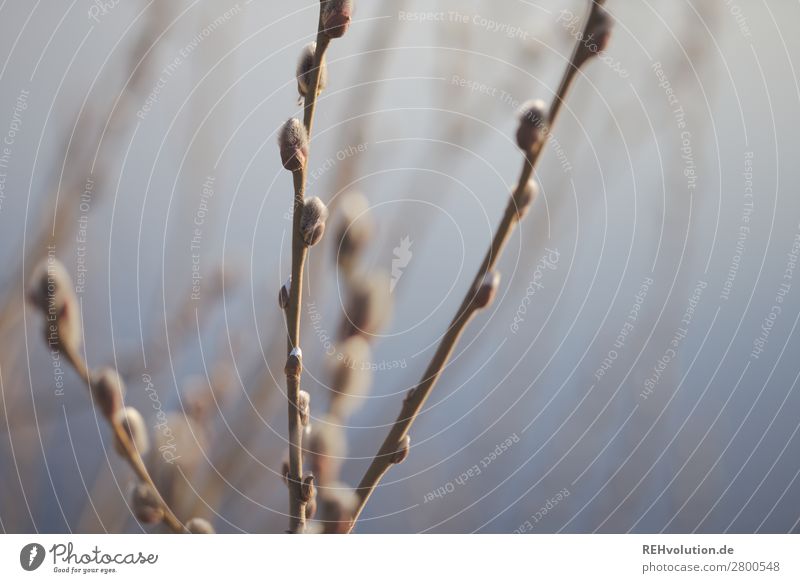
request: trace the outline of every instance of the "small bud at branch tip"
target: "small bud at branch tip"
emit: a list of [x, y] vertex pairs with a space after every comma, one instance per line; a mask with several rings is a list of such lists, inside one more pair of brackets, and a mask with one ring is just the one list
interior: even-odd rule
[[352, 0], [325, 0], [322, 10], [322, 19], [323, 33], [330, 39], [341, 38], [348, 30], [352, 17]]

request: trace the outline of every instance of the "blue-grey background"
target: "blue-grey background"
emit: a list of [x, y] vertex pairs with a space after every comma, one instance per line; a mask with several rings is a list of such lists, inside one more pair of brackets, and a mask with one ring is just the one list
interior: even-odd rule
[[[799, 4], [789, 0], [679, 1], [608, 0], [617, 28], [604, 61], [591, 62], [576, 81], [554, 133], [561, 150], [548, 149], [538, 170], [542, 193], [500, 262], [501, 293], [491, 310], [474, 320], [413, 431], [411, 457], [388, 474], [365, 510], [358, 532], [789, 532], [800, 522], [800, 420], [797, 256], [799, 237], [800, 83], [797, 76]], [[0, 381], [0, 525], [5, 532], [138, 531], [124, 500], [131, 473], [113, 454], [107, 428], [96, 417], [78, 378], [68, 371], [63, 396], [56, 393], [49, 355], [41, 340], [41, 319], [23, 301], [24, 282], [50, 242], [74, 277], [86, 251], [86, 289], [80, 294], [89, 365], [113, 364], [126, 373], [129, 402], [158, 423], [141, 375], [150, 373], [165, 413], [181, 416], [184, 386], [222, 369], [234, 380], [208, 432], [185, 431], [181, 455], [199, 460], [186, 494], [191, 511], [210, 518], [219, 531], [281, 532], [289, 499], [279, 475], [287, 423], [282, 397], [283, 326], [274, 297], [288, 273], [290, 178], [279, 166], [274, 131], [296, 111], [295, 57], [316, 28], [317, 1], [137, 0], [99, 4], [85, 0], [5, 0], [0, 3], [0, 137], [8, 148], [0, 209]], [[413, 255], [394, 291], [391, 321], [374, 345], [374, 361], [403, 363], [375, 373], [370, 399], [348, 422], [343, 482], [356, 484], [399, 409], [403, 393], [417, 380], [479, 265], [522, 163], [513, 139], [518, 103], [537, 96], [550, 101], [573, 44], [561, 10], [584, 16], [584, 0], [361, 1], [350, 33], [330, 46], [328, 87], [319, 104], [311, 157], [311, 192], [329, 202], [351, 189], [368, 197], [378, 228], [366, 258], [367, 269], [389, 271], [395, 247], [408, 236]], [[308, 297], [322, 316], [320, 328], [334, 333], [342, 313], [331, 238], [312, 251]], [[324, 349], [306, 311], [303, 347], [313, 414], [320, 415], [326, 401]], [[203, 214], [199, 258], [203, 300], [192, 301], [192, 238], [198, 213]], [[488, 464], [480, 463], [508, 438], [514, 443]], [[222, 269], [225, 294], [213, 288]]]

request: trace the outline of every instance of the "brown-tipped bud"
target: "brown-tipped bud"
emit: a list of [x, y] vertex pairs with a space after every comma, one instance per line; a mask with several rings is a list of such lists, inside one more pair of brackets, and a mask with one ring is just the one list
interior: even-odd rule
[[345, 419], [355, 411], [364, 403], [372, 381], [371, 351], [369, 342], [359, 334], [344, 340], [340, 346], [340, 352], [334, 357], [331, 386], [331, 398], [330, 409], [333, 414], [340, 419]]
[[37, 307], [42, 313], [46, 314], [51, 310], [60, 311], [68, 300], [68, 296], [72, 294], [72, 281], [68, 272], [62, 263], [54, 258], [48, 258], [40, 261], [35, 268], [27, 289], [27, 297], [30, 303]]
[[310, 396], [308, 392], [301, 390], [298, 396], [298, 405], [297, 405], [300, 417], [301, 425], [306, 428], [310, 423]]
[[302, 480], [300, 491], [300, 497], [301, 501], [307, 503], [315, 497], [315, 491], [314, 478], [313, 474], [307, 474]]
[[534, 100], [525, 103], [522, 107], [519, 119], [519, 125], [516, 137], [519, 148], [526, 152], [530, 151], [540, 144], [547, 132], [546, 120], [547, 110], [545, 103], [540, 100]]
[[500, 282], [500, 274], [497, 272], [492, 272], [486, 274], [476, 294], [474, 306], [478, 309], [483, 309], [491, 305], [496, 295]]
[[66, 269], [61, 262], [50, 257], [41, 261], [35, 269], [30, 281], [27, 291], [28, 300], [45, 315], [45, 339], [51, 347], [58, 349], [78, 350], [81, 342], [81, 330], [78, 301], [72, 286], [72, 281]]
[[323, 5], [322, 16], [323, 31], [326, 36], [332, 39], [342, 37], [348, 30], [352, 17], [352, 0], [325, 0]]
[[308, 135], [305, 127], [301, 121], [295, 118], [291, 118], [285, 123], [280, 131], [278, 140], [280, 153], [283, 166], [288, 170], [294, 172], [302, 170], [305, 166], [308, 155]]
[[367, 245], [372, 236], [374, 229], [373, 221], [369, 211], [369, 201], [359, 192], [349, 192], [344, 195], [339, 203], [338, 208], [341, 217], [338, 222], [336, 233], [337, 246], [335, 250], [337, 263], [344, 269], [352, 271], [355, 267], [358, 258]]
[[44, 333], [46, 342], [52, 347], [60, 350], [77, 352], [81, 344], [82, 335], [78, 301], [74, 295], [70, 295], [65, 304], [55, 318], [50, 314], [47, 315], [47, 321], [45, 324]]
[[413, 398], [416, 392], [416, 390], [417, 389], [413, 388], [408, 390], [405, 397], [404, 398], [403, 403], [404, 405], [410, 402]]
[[164, 519], [164, 510], [161, 504], [158, 496], [150, 485], [143, 483], [139, 483], [133, 487], [131, 494], [131, 504], [134, 515], [141, 523], [151, 525], [159, 523]]
[[[299, 58], [296, 72], [298, 91], [302, 98], [306, 98], [314, 76], [316, 72], [314, 68], [314, 60], [316, 49], [316, 42], [312, 42], [304, 47]], [[327, 68], [324, 57], [320, 67], [320, 76], [317, 88], [317, 94], [323, 91], [327, 85]]]
[[346, 307], [346, 311], [340, 332], [341, 337], [345, 339], [357, 334], [372, 336], [378, 333], [388, 320], [391, 315], [392, 302], [391, 295], [391, 280], [385, 273], [374, 273], [363, 279], [356, 279], [351, 282], [350, 296]]
[[398, 445], [398, 449], [392, 454], [391, 463], [395, 464], [399, 464], [403, 462], [408, 457], [410, 449], [410, 437], [411, 436], [407, 435], [403, 437]]
[[291, 288], [291, 275], [280, 289], [278, 297], [278, 302], [281, 309], [285, 311], [289, 307]]
[[301, 216], [300, 229], [303, 240], [307, 246], [314, 246], [320, 241], [324, 233], [327, 219], [329, 214], [326, 205], [316, 196], [305, 201]]
[[116, 412], [122, 407], [123, 398], [125, 393], [125, 385], [118, 373], [114, 370], [110, 368], [104, 368], [97, 372], [92, 374], [90, 379], [92, 395], [96, 406], [106, 418], [111, 419]]
[[307, 520], [313, 519], [316, 513], [317, 509], [317, 501], [315, 496], [306, 503], [305, 514]]
[[215, 534], [215, 531], [211, 523], [204, 519], [200, 518], [193, 518], [186, 523], [186, 528], [190, 534]]
[[537, 197], [539, 193], [539, 188], [537, 184], [534, 180], [529, 180], [524, 187], [520, 190], [519, 186], [515, 187], [514, 192], [516, 208], [518, 217], [520, 220], [525, 217], [533, 202]]
[[610, 39], [613, 26], [613, 19], [602, 5], [602, 2], [593, 3], [590, 15], [582, 37], [577, 48], [574, 59], [574, 66], [580, 67], [591, 58], [606, 50]]
[[[124, 433], [126, 433], [134, 449], [140, 456], [144, 456], [149, 449], [149, 438], [144, 421], [140, 413], [132, 407], [127, 407], [117, 411], [112, 418], [112, 423], [120, 425]], [[122, 444], [115, 438], [115, 447], [119, 454], [124, 456], [128, 454]]]
[[307, 457], [311, 471], [320, 485], [326, 486], [337, 479], [342, 462], [346, 454], [346, 442], [343, 429], [338, 419], [334, 416], [327, 416], [318, 420], [312, 427], [310, 434], [303, 441], [304, 453]]
[[320, 492], [320, 519], [323, 524], [323, 533], [328, 534], [347, 534], [358, 504], [358, 498], [355, 492], [345, 484], [336, 481]]
[[288, 356], [285, 368], [285, 373], [287, 376], [298, 377], [301, 375], [302, 369], [302, 350], [299, 348], [293, 348]]

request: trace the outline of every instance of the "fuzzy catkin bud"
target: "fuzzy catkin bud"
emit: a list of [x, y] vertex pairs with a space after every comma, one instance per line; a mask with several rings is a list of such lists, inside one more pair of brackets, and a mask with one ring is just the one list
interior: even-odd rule
[[314, 478], [313, 474], [307, 474], [302, 480], [300, 492], [300, 498], [303, 502], [307, 503], [315, 497], [315, 493]]
[[157, 495], [151, 486], [145, 483], [141, 483], [134, 486], [131, 493], [131, 504], [134, 515], [141, 523], [151, 525], [156, 524], [162, 521], [164, 517], [164, 510]]
[[308, 392], [301, 390], [298, 396], [298, 405], [297, 405], [300, 416], [301, 425], [306, 428], [310, 423], [310, 396]]
[[278, 297], [278, 302], [281, 309], [285, 311], [289, 307], [291, 288], [291, 275], [287, 280], [280, 289]]
[[125, 391], [125, 385], [118, 373], [114, 370], [110, 368], [103, 368], [98, 372], [91, 375], [91, 390], [95, 405], [102, 412], [105, 417], [110, 419], [121, 408]]
[[81, 343], [81, 330], [78, 301], [73, 289], [71, 277], [61, 262], [53, 258], [48, 258], [41, 261], [35, 269], [27, 290], [27, 296], [29, 301], [40, 310], [45, 317], [45, 338], [48, 344], [54, 349], [76, 351]]
[[591, 10], [583, 36], [580, 41], [577, 48], [574, 59], [574, 63], [576, 67], [580, 67], [591, 58], [606, 50], [610, 39], [613, 26], [613, 19], [602, 5], [602, 2], [597, 2], [592, 4]]
[[293, 348], [288, 356], [285, 368], [285, 375], [290, 376], [299, 377], [302, 371], [302, 350], [299, 348]]
[[403, 462], [408, 457], [410, 449], [410, 435], [405, 435], [398, 444], [398, 448], [396, 452], [392, 455], [391, 464], [399, 464]]
[[538, 197], [539, 191], [538, 183], [531, 179], [519, 193], [519, 186], [515, 187], [514, 192], [518, 218], [520, 220], [525, 217], [533, 202]]
[[475, 297], [475, 309], [483, 309], [487, 307], [493, 302], [500, 284], [500, 276], [498, 272], [490, 272], [485, 275], [483, 280]]
[[29, 301], [45, 314], [50, 310], [60, 311], [71, 293], [72, 283], [69, 273], [61, 262], [50, 257], [39, 262], [33, 272], [27, 291], [27, 297]]
[[522, 106], [516, 138], [519, 148], [526, 152], [530, 151], [535, 147], [540, 144], [547, 132], [546, 122], [547, 110], [545, 103], [540, 100], [528, 101]]
[[291, 118], [285, 123], [280, 131], [278, 140], [281, 159], [284, 168], [293, 172], [302, 170], [305, 166], [308, 155], [308, 135], [305, 127], [301, 121], [295, 118]]
[[335, 251], [338, 265], [347, 271], [352, 271], [355, 267], [358, 257], [365, 248], [372, 236], [374, 228], [373, 222], [369, 212], [369, 201], [359, 192], [349, 192], [342, 197], [337, 208], [342, 216], [339, 220], [336, 233], [337, 245]]
[[355, 492], [345, 484], [335, 481], [320, 494], [320, 520], [323, 520], [324, 534], [346, 534], [355, 513], [358, 503], [358, 498]]
[[309, 500], [306, 504], [305, 513], [306, 519], [309, 520], [313, 519], [316, 513], [317, 509], [317, 501], [315, 496]]
[[316, 196], [305, 201], [301, 217], [300, 227], [302, 236], [305, 243], [309, 247], [317, 244], [321, 239], [324, 233], [327, 219], [329, 214], [326, 205]]
[[[316, 72], [314, 68], [314, 60], [316, 49], [316, 42], [312, 42], [304, 47], [299, 58], [296, 72], [298, 92], [302, 98], [306, 98], [314, 76]], [[317, 91], [318, 95], [327, 85], [327, 68], [324, 57], [320, 67]]]
[[[144, 421], [140, 413], [134, 407], [127, 407], [117, 411], [113, 416], [112, 421], [115, 425], [119, 424], [127, 435], [132, 444], [134, 449], [140, 456], [144, 456], [149, 449], [149, 438]], [[122, 444], [115, 438], [115, 448], [120, 455], [126, 456], [128, 454]]]
[[322, 11], [323, 33], [330, 38], [340, 38], [348, 31], [352, 16], [352, 0], [325, 0]]
[[200, 518], [193, 518], [186, 523], [186, 528], [190, 534], [215, 534], [215, 531], [213, 527], [207, 520]]
[[372, 378], [371, 351], [369, 342], [360, 335], [355, 335], [343, 341], [340, 347], [340, 354], [333, 358], [330, 405], [330, 411], [340, 419], [345, 419], [363, 404], [370, 388]]
[[339, 420], [334, 416], [325, 416], [312, 426], [309, 436], [303, 440], [304, 454], [308, 456], [309, 466], [318, 483], [325, 486], [336, 480], [343, 460], [346, 454], [346, 442], [343, 429]]
[[373, 273], [362, 279], [354, 279], [351, 283], [350, 297], [346, 306], [346, 311], [340, 332], [341, 338], [346, 339], [357, 334], [368, 336], [376, 335], [391, 316], [392, 306], [392, 300], [390, 294], [391, 285], [389, 277], [384, 273]]

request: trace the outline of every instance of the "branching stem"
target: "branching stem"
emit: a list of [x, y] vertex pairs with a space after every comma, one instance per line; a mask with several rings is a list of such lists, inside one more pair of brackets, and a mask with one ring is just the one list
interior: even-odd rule
[[[145, 483], [150, 487], [157, 497], [164, 513], [163, 521], [173, 533], [185, 534], [187, 530], [166, 502], [153, 481], [139, 452], [134, 445], [121, 423], [112, 420], [108, 420], [115, 438], [122, 447], [123, 451], [123, 457], [133, 470], [141, 482]], [[77, 373], [90, 389], [92, 380], [87, 364], [74, 348], [63, 347], [63, 351], [65, 356]]]
[[[300, 170], [293, 172], [294, 192], [292, 248], [292, 282], [286, 314], [288, 336], [287, 359], [291, 357], [292, 350], [300, 347], [300, 318], [302, 307], [303, 274], [307, 255], [307, 247], [301, 234], [301, 219], [305, 202], [305, 192], [308, 162]], [[302, 367], [292, 372], [287, 365], [286, 378], [288, 409], [289, 449], [289, 470], [288, 483], [290, 499], [289, 533], [304, 533], [306, 505], [301, 496], [301, 485], [303, 470], [302, 441], [302, 427], [298, 405]], [[323, 32], [322, 11], [324, 4], [320, 2], [320, 18], [311, 80], [305, 100], [304, 111], [304, 124], [310, 140], [323, 62], [330, 40]]]
[[544, 137], [531, 151], [527, 152], [517, 185], [509, 200], [502, 219], [484, 259], [460, 307], [438, 346], [421, 380], [409, 393], [405, 399], [400, 413], [356, 489], [358, 504], [349, 528], [351, 532], [370, 497], [385, 474], [393, 464], [393, 458], [398, 446], [406, 436], [445, 368], [454, 349], [467, 325], [478, 310], [475, 299], [486, 274], [493, 270], [519, 218], [519, 203], [526, 187], [533, 174], [550, 132], [580, 66], [576, 61], [582, 42], [578, 41], [559, 85], [548, 113]]

